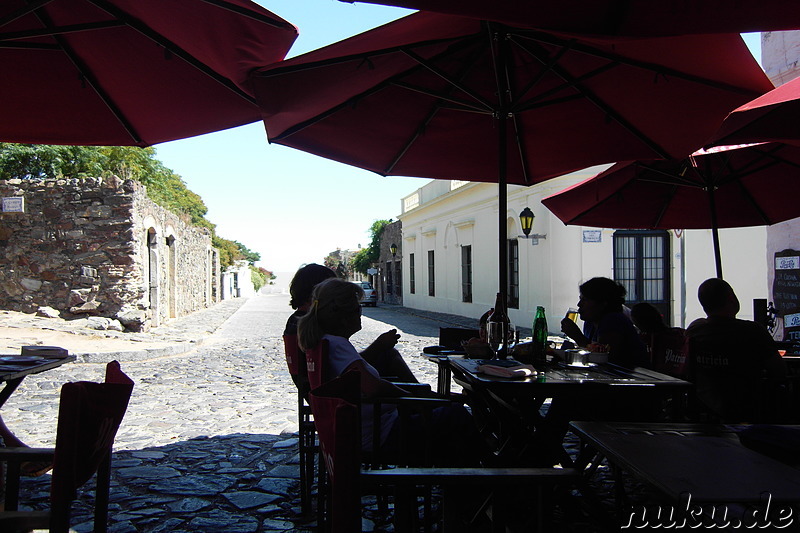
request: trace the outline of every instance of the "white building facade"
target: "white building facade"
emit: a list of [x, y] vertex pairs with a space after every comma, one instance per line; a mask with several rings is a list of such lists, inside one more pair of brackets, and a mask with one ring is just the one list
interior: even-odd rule
[[[767, 230], [767, 249], [769, 300], [775, 302], [779, 315], [776, 337], [780, 340], [800, 340], [800, 331], [797, 325], [800, 309], [800, 290], [796, 287], [786, 287], [785, 284], [794, 285], [800, 269], [797, 264], [791, 265], [790, 273], [780, 272], [784, 278], [789, 278], [788, 284], [784, 279], [784, 287], [776, 287], [776, 268], [778, 256], [800, 257], [800, 252], [795, 253], [790, 251], [800, 251], [800, 219], [797, 218], [770, 226]], [[762, 32], [762, 64], [766, 73], [776, 87], [792, 80], [800, 75], [800, 31], [786, 31], [782, 32]], [[783, 315], [795, 316], [794, 325], [784, 334]], [[786, 194], [792, 194], [789, 190]]]
[[[592, 277], [603, 276], [622, 281], [636, 301], [655, 301], [671, 325], [685, 326], [693, 319], [704, 315], [696, 297], [697, 288], [702, 281], [715, 275], [711, 230], [699, 230], [646, 232], [566, 226], [541, 204], [542, 199], [600, 171], [605, 167], [595, 167], [529, 187], [509, 186], [506, 220], [509, 256], [509, 314], [513, 324], [530, 329], [537, 305], [545, 306], [550, 331], [556, 333], [567, 309], [578, 302], [578, 285]], [[402, 199], [402, 284], [403, 304], [409, 307], [478, 318], [493, 305], [498, 291], [498, 186], [494, 184], [436, 180]], [[740, 318], [753, 318], [753, 299], [767, 298], [766, 228], [720, 230], [722, 257], [726, 280], [734, 287], [742, 303]], [[527, 206], [536, 214], [532, 233], [545, 236], [537, 240], [523, 238], [518, 215]]]

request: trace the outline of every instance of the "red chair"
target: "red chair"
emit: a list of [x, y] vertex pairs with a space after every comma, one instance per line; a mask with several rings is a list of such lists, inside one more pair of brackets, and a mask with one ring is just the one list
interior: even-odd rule
[[688, 376], [688, 341], [686, 336], [685, 329], [675, 327], [665, 329], [656, 333], [651, 334], [649, 343], [653, 367], [656, 371], [685, 380]]
[[319, 387], [324, 383], [328, 381], [327, 370], [325, 362], [329, 347], [329, 343], [327, 339], [322, 339], [316, 346], [306, 351], [306, 359], [308, 382], [311, 390]]
[[[70, 510], [71, 504], [77, 497], [77, 489], [97, 473], [96, 485], [94, 527], [95, 532], [107, 532], [111, 455], [115, 436], [126, 411], [133, 387], [133, 381], [121, 371], [118, 361], [107, 364], [105, 383], [79, 382], [64, 384], [61, 391], [55, 448], [0, 448], [0, 460], [7, 461], [8, 467], [6, 487], [5, 512], [0, 512], [0, 531], [48, 529], [52, 532], [65, 533], [69, 532]], [[53, 460], [53, 468], [49, 511], [18, 511], [20, 468], [21, 462]]]
[[284, 335], [283, 337], [287, 366], [297, 389], [297, 401], [299, 437], [301, 512], [305, 514], [311, 510], [311, 497], [315, 466], [316, 438], [316, 432], [311, 410], [308, 400], [309, 384], [306, 369], [306, 356], [300, 351], [297, 341], [297, 335]]
[[[320, 524], [320, 530], [335, 533], [352, 533], [361, 530], [361, 493], [384, 486], [395, 486], [395, 531], [411, 531], [413, 518], [417, 515], [415, 490], [419, 487], [441, 486], [445, 488], [445, 521], [457, 518], [452, 508], [451, 489], [470, 486], [472, 491], [487, 487], [501, 491], [507, 489], [518, 494], [525, 487], [535, 487], [530, 497], [541, 502], [546, 488], [558, 484], [574, 484], [581, 478], [574, 469], [531, 468], [397, 468], [379, 470], [365, 470], [361, 468], [360, 377], [357, 371], [350, 371], [311, 391], [309, 399], [314, 415], [330, 486], [324, 524]], [[503, 522], [505, 513], [495, 512], [495, 522]], [[540, 505], [538, 530], [544, 530], [541, 521], [544, 509]], [[492, 501], [498, 507], [505, 498], [500, 494]], [[496, 531], [505, 531], [504, 526], [498, 523]]]

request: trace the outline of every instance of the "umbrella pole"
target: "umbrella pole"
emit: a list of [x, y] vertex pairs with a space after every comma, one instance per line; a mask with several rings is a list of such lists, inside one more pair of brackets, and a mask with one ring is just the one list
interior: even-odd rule
[[708, 186], [709, 204], [711, 217], [712, 237], [715, 257], [716, 271], [716, 277], [723, 280], [721, 256], [717, 216], [714, 195], [714, 185], [709, 183]]

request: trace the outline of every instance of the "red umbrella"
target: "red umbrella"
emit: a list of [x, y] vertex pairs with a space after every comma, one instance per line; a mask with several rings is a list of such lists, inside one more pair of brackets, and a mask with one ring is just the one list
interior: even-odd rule
[[359, 2], [395, 6], [470, 17], [545, 29], [604, 35], [642, 36], [646, 37], [693, 34], [724, 33], [740, 33], [762, 31], [791, 30], [800, 28], [800, 11], [795, 0], [764, 0], [760, 2], [731, 2], [727, 0], [697, 0], [676, 2], [669, 0], [630, 0], [623, 2], [616, 0], [563, 0], [556, 2], [519, 0], [339, 0], [348, 3]]
[[749, 142], [766, 142], [770, 141], [800, 144], [800, 130], [797, 126], [800, 115], [800, 77], [782, 85], [734, 110], [724, 121], [722, 125], [712, 138], [712, 144], [719, 145]]
[[800, 216], [800, 204], [788, 191], [796, 189], [800, 183], [796, 175], [800, 169], [800, 147], [776, 143], [737, 147], [726, 147], [698, 152], [683, 160], [631, 161], [618, 163], [598, 175], [544, 199], [542, 203], [566, 224], [599, 227], [637, 229], [712, 229], [718, 278], [722, 276], [718, 228], [769, 225]]
[[282, 59], [298, 34], [292, 25], [249, 0], [5, 0], [0, 8], [0, 63], [3, 71], [0, 98], [5, 104], [0, 131], [1, 141], [44, 144], [117, 145], [145, 146], [258, 121], [260, 115], [246, 81], [250, 70]]
[[[505, 26], [467, 18], [420, 12], [256, 73], [253, 80], [270, 141], [383, 174], [499, 182], [500, 265], [505, 265], [505, 183], [528, 185], [591, 165], [625, 159], [681, 157], [691, 153], [709, 137], [730, 109], [773, 87], [738, 35], [712, 35], [650, 39], [593, 38]], [[499, 268], [501, 290], [505, 290], [505, 268]]]

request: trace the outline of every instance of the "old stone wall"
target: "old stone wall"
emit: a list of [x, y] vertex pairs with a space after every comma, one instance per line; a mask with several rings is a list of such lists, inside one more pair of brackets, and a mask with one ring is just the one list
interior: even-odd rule
[[0, 196], [24, 198], [24, 212], [18, 213], [2, 212], [0, 220], [0, 308], [33, 313], [44, 306], [58, 310], [62, 316], [96, 315], [118, 320], [128, 329], [139, 330], [208, 306], [215, 301], [215, 259], [209, 232], [186, 224], [179, 216], [153, 203], [140, 183], [130, 180], [98, 178], [53, 180], [0, 180]]

